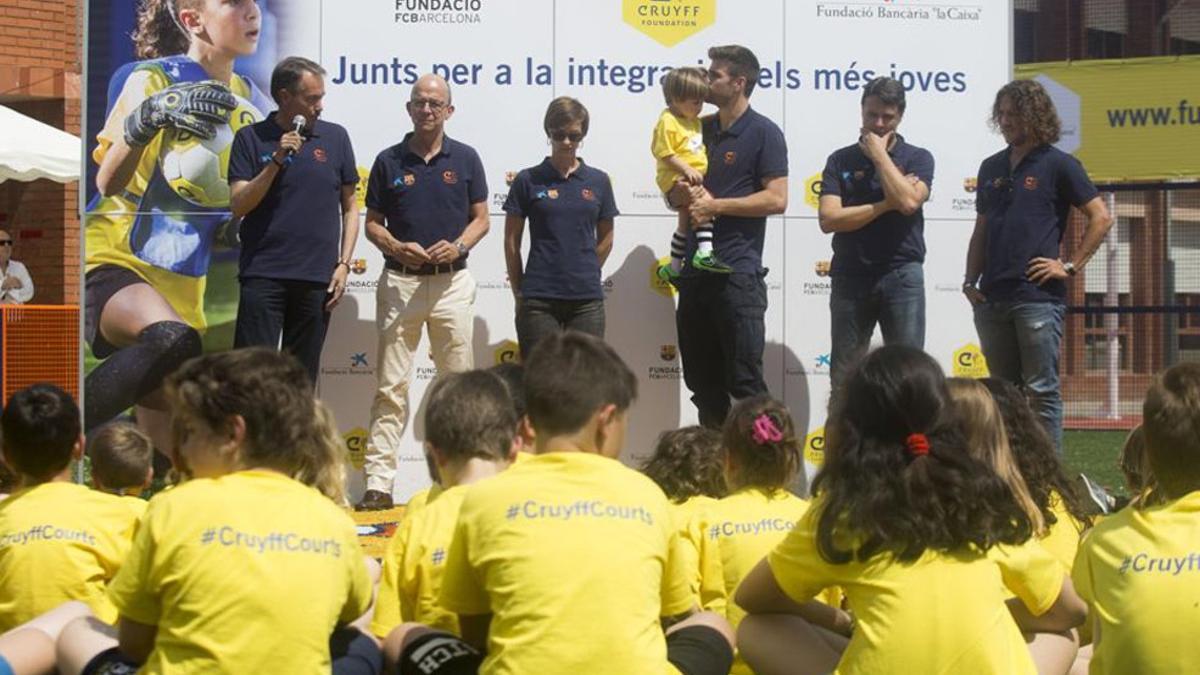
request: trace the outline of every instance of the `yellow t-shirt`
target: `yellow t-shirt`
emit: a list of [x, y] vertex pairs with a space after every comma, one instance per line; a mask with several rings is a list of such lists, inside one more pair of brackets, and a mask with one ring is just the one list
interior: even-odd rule
[[197, 672], [264, 673], [268, 672], [329, 673], [330, 663], [328, 640], [336, 625], [358, 618], [370, 606], [372, 590], [351, 517], [338, 506], [313, 489], [275, 472], [250, 470], [215, 478], [190, 481], [151, 500], [126, 561], [109, 587], [109, 596], [124, 618], [158, 627], [154, 649], [139, 673], [192, 673]]
[[0, 634], [69, 600], [84, 601], [100, 619], [112, 624], [116, 618], [116, 611], [105, 595], [105, 586], [114, 576], [130, 549], [136, 517], [118, 497], [69, 482], [49, 482], [18, 491], [0, 503]]
[[701, 538], [700, 530], [703, 526], [702, 514], [718, 501], [709, 496], [698, 495], [679, 503], [671, 502], [669, 506], [673, 525], [680, 540], [683, 559], [682, 565], [689, 575], [689, 589], [698, 605], [701, 579], [699, 542]]
[[702, 125], [700, 119], [689, 119], [678, 117], [667, 108], [662, 111], [653, 132], [651, 147], [652, 153], [656, 160], [656, 182], [663, 194], [668, 192], [680, 176], [679, 172], [665, 162], [664, 157], [674, 156], [701, 173], [705, 173], [707, 169], [707, 156], [702, 137]]
[[416, 514], [405, 518], [388, 544], [384, 555], [382, 575], [370, 630], [379, 637], [384, 639], [390, 631], [405, 621], [415, 621], [437, 629], [459, 634], [457, 615], [447, 611], [437, 603], [447, 551], [450, 545], [462, 500], [468, 486], [460, 485], [442, 491], [438, 498]]
[[439, 484], [435, 483], [429, 487], [415, 493], [405, 505], [403, 518], [406, 519], [423, 509], [428, 505], [434, 502], [444, 491], [443, 487]]
[[480, 673], [620, 673], [624, 675], [676, 673], [666, 660], [666, 645], [659, 618], [683, 613], [694, 607], [666, 498], [650, 479], [615, 460], [592, 454], [557, 452], [532, 457], [471, 488], [463, 500], [443, 578], [441, 604], [463, 616], [492, 614], [487, 655]]
[[1159, 675], [1196, 672], [1200, 663], [1200, 574], [1200, 490], [1173, 501], [1141, 510], [1129, 506], [1094, 526], [1083, 538], [1073, 569], [1074, 588], [1089, 605], [1089, 618], [1094, 628], [1094, 651], [1089, 672], [1098, 675], [1118, 674]]
[[1083, 527], [1068, 511], [1060, 495], [1056, 492], [1052, 492], [1049, 501], [1051, 509], [1056, 518], [1056, 522], [1040, 540], [1043, 547], [1062, 564], [1065, 570], [1070, 573], [1076, 556]]
[[1004, 602], [1003, 586], [1011, 589], [1036, 616], [1046, 612], [1058, 598], [1065, 574], [1060, 564], [1034, 540], [1017, 547], [994, 547], [985, 554], [968, 551], [952, 554], [928, 551], [914, 563], [900, 563], [885, 553], [866, 561], [835, 565], [822, 558], [815, 543], [818, 508], [814, 505], [767, 559], [777, 583], [796, 602], [810, 601], [821, 589], [840, 585], [858, 621], [856, 630], [835, 672], [842, 674], [886, 673], [1035, 675], [1037, 671], [1020, 632]]
[[[187, 324], [203, 332], [207, 326], [203, 308], [206, 277], [178, 274], [154, 265], [138, 257], [131, 248], [130, 238], [140, 197], [144, 194], [156, 169], [164, 134], [159, 133], [146, 145], [134, 174], [123, 192], [109, 197], [100, 197], [89, 209], [85, 224], [86, 272], [106, 263], [131, 270], [156, 289]], [[116, 139], [123, 137], [125, 118], [150, 96], [170, 86], [172, 82], [160, 68], [137, 68], [129, 74], [103, 128], [97, 135], [97, 145], [92, 152], [92, 159], [98, 166]], [[229, 86], [233, 94], [248, 101], [252, 96], [251, 86], [241, 76], [234, 74]]]
[[[808, 508], [808, 502], [782, 489], [770, 494], [756, 488], [744, 488], [720, 500], [699, 517], [702, 522], [690, 529], [701, 537], [698, 541], [701, 576], [701, 608], [723, 614], [736, 629], [746, 612], [731, 599], [737, 587], [749, 572], [782, 540]], [[748, 675], [752, 672], [739, 655], [735, 660], [731, 673]]]

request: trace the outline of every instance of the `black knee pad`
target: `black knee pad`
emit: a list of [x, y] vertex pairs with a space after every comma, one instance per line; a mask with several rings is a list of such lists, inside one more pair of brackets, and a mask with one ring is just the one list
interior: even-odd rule
[[147, 395], [159, 387], [163, 379], [185, 361], [202, 353], [202, 342], [199, 332], [184, 323], [173, 321], [161, 321], [145, 327], [138, 335], [138, 346], [143, 360], [144, 376], [138, 392], [139, 397]]

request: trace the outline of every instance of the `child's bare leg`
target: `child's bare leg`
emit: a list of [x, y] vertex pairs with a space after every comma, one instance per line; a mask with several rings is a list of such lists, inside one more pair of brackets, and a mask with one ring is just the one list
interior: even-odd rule
[[[726, 672], [733, 665], [736, 640], [733, 628], [723, 616], [710, 611], [702, 611], [693, 614], [685, 619], [676, 623], [666, 630], [668, 658], [677, 669], [686, 674], [692, 672], [688, 667], [693, 664], [705, 664], [703, 672], [716, 671]], [[708, 630], [693, 630], [686, 634], [682, 631], [699, 628]]]
[[813, 675], [829, 673], [835, 670], [848, 642], [847, 638], [811, 624], [798, 616], [782, 614], [749, 615], [741, 621], [738, 631], [738, 643], [742, 658], [760, 675]]
[[1091, 644], [1087, 644], [1080, 647], [1075, 659], [1067, 675], [1088, 675], [1093, 652], [1093, 648]]
[[1061, 633], [1054, 633], [1042, 632], [1025, 634], [1025, 638], [1039, 675], [1066, 675], [1075, 661], [1079, 649], [1077, 633], [1073, 630]]
[[58, 670], [64, 675], [74, 675], [80, 673], [95, 657], [108, 650], [118, 646], [116, 627], [107, 624], [92, 616], [88, 616], [72, 621], [64, 627], [58, 639], [57, 648]]
[[55, 643], [63, 629], [71, 620], [92, 614], [86, 604], [79, 602], [67, 602], [5, 633], [0, 636], [0, 654], [9, 664], [17, 675], [49, 674], [56, 672], [56, 652]]

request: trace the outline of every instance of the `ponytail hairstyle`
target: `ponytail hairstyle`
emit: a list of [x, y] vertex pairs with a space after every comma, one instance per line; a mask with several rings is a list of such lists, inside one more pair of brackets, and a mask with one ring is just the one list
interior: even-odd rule
[[1066, 471], [1044, 426], [1031, 407], [1027, 398], [1017, 385], [1002, 379], [989, 377], [978, 380], [987, 388], [1000, 412], [1013, 456], [1031, 497], [1041, 512], [1048, 528], [1058, 522], [1053, 510], [1053, 496], [1056, 492], [1066, 511], [1079, 523], [1090, 527], [1091, 515], [1075, 483], [1069, 479]]
[[992, 468], [1006, 483], [1020, 507], [1030, 519], [1035, 535], [1045, 536], [1047, 528], [1046, 521], [1040, 508], [1034, 501], [1016, 463], [999, 409], [985, 385], [974, 379], [964, 378], [949, 378], [947, 384], [953, 408], [963, 429], [969, 453]]
[[136, 27], [131, 36], [133, 41], [137, 58], [146, 60], [187, 53], [191, 43], [191, 37], [184, 29], [178, 15], [180, 9], [200, 9], [203, 5], [204, 0], [143, 0], [137, 12]]
[[739, 401], [730, 412], [723, 427], [722, 438], [729, 461], [727, 480], [731, 491], [749, 487], [758, 488], [770, 493], [786, 488], [801, 471], [801, 440], [797, 439], [791, 415], [784, 405], [769, 395], [763, 394]]
[[933, 358], [913, 347], [890, 345], [871, 352], [850, 372], [834, 396], [826, 428], [825, 463], [814, 481], [818, 549], [823, 558], [834, 564], [868, 560], [878, 554], [890, 554], [901, 562], [915, 561], [929, 549], [945, 553], [972, 550], [981, 553], [998, 544], [1019, 544], [1031, 538], [1032, 526], [1029, 516], [1020, 508], [1007, 486], [991, 468], [967, 452], [964, 437], [952, 409], [943, 371]]
[[245, 437], [238, 450], [237, 465], [242, 469], [264, 468], [278, 471], [318, 490], [339, 504], [344, 502], [344, 445], [338, 436], [332, 414], [315, 400], [307, 372], [293, 356], [267, 348], [255, 347], [202, 355], [189, 360], [165, 380], [173, 417], [216, 434], [228, 434], [234, 416], [240, 416], [245, 422]]

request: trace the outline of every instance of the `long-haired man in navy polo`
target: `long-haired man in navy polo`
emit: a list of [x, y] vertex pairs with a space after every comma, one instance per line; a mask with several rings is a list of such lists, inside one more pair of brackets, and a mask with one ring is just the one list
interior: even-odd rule
[[[343, 127], [320, 119], [325, 91], [322, 66], [304, 57], [287, 57], [276, 66], [271, 77], [271, 93], [280, 107], [263, 121], [239, 129], [231, 148], [228, 169], [231, 192], [230, 207], [235, 216], [245, 216], [240, 225], [239, 302], [233, 346], [280, 346], [303, 362], [314, 384], [317, 378], [320, 356], [332, 310], [344, 293], [349, 266], [359, 230], [359, 211], [355, 195], [358, 176], [351, 140]], [[297, 117], [305, 120], [301, 132], [294, 127]]]
[[414, 355], [427, 325], [433, 359], [439, 373], [472, 370], [473, 304], [476, 284], [466, 266], [468, 251], [489, 231], [488, 194], [483, 166], [474, 148], [445, 136], [444, 125], [454, 112], [449, 84], [438, 75], [426, 74], [415, 83], [406, 106], [414, 127], [400, 142], [379, 153], [368, 178], [366, 236], [385, 256], [385, 267], [378, 282], [376, 320], [379, 333], [378, 388], [374, 398], [366, 455], [366, 488], [359, 510], [380, 510], [392, 507], [392, 488], [401, 436], [407, 422], [409, 385]]
[[[680, 296], [676, 320], [685, 383], [691, 391], [701, 424], [711, 427], [721, 426], [734, 400], [767, 392], [762, 372], [767, 296], [762, 256], [767, 217], [787, 210], [787, 150], [784, 135], [776, 124], [751, 108], [748, 100], [757, 82], [760, 64], [754, 54], [744, 46], [734, 45], [709, 48], [710, 102], [718, 107], [718, 114], [702, 120], [702, 133], [709, 161], [703, 187], [677, 185], [670, 195], [673, 204], [690, 204], [691, 217], [698, 222], [713, 219], [715, 256], [733, 268], [729, 274], [697, 270], [688, 261], [676, 283]], [[697, 244], [693, 231], [688, 236], [685, 260], [690, 261]]]
[[861, 101], [861, 123], [858, 142], [831, 153], [823, 171], [818, 219], [822, 232], [833, 234], [831, 313], [831, 377], [835, 388], [848, 367], [868, 346], [877, 323], [886, 344], [901, 344], [923, 349], [925, 333], [925, 299], [923, 265], [926, 250], [923, 233], [923, 203], [929, 199], [934, 170], [933, 156], [926, 150], [911, 144], [896, 131], [906, 110], [905, 89], [896, 79], [879, 76], [864, 86]]
[[[1066, 286], [1086, 264], [1110, 230], [1113, 218], [1078, 160], [1052, 146], [1060, 138], [1060, 122], [1050, 96], [1036, 80], [1017, 80], [1001, 87], [994, 100], [991, 124], [1001, 132], [1009, 147], [983, 160], [977, 177], [976, 224], [969, 245], [963, 291], [972, 306], [981, 345], [990, 373], [1023, 386], [1031, 395], [1035, 409], [1061, 452], [1063, 406], [1057, 365], [1065, 315]], [[1071, 260], [1061, 259], [1060, 246], [1072, 205], [1081, 210], [1088, 223]]]

